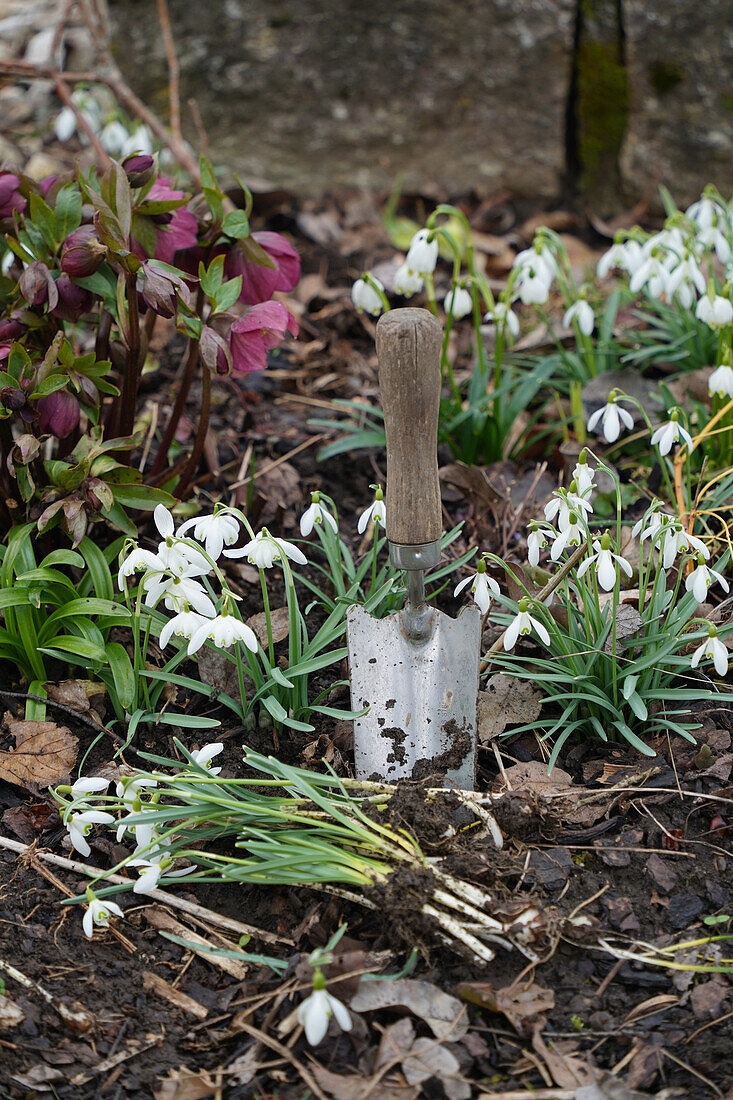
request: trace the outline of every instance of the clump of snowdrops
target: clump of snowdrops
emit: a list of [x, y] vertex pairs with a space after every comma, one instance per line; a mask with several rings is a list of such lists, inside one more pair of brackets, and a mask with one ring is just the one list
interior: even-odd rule
[[[401, 606], [405, 594], [401, 574], [391, 565], [384, 550], [385, 507], [381, 488], [376, 485], [374, 499], [357, 520], [359, 533], [372, 532], [370, 549], [358, 562], [340, 536], [334, 503], [316, 491], [300, 522], [301, 545], [273, 535], [266, 527], [256, 533], [241, 510], [217, 506], [211, 514], [193, 517], [178, 525], [169, 510], [160, 504], [153, 514], [159, 538], [157, 550], [147, 550], [131, 539], [121, 551], [118, 582], [130, 608], [134, 643], [134, 670], [140, 682], [140, 696], [127, 728], [131, 739], [139, 722], [165, 720], [180, 725], [218, 725], [217, 720], [166, 713], [159, 705], [165, 686], [173, 683], [210, 696], [214, 689], [176, 671], [183, 661], [196, 656], [204, 646], [217, 649], [236, 671], [237, 697], [218, 691], [217, 701], [231, 710], [248, 729], [259, 711], [260, 722], [303, 732], [313, 732], [312, 716], [319, 714], [342, 719], [354, 718], [354, 711], [330, 705], [328, 697], [336, 689], [346, 688], [347, 681], [337, 679], [312, 698], [310, 688], [313, 675], [344, 661], [348, 651], [342, 643], [347, 608], [356, 602], [378, 618]], [[240, 598], [232, 589], [222, 566], [225, 559], [244, 559], [258, 570], [265, 625], [262, 641], [240, 615]], [[275, 572], [284, 589], [288, 620], [286, 655], [277, 655], [271, 589]], [[152, 632], [163, 651], [175, 647], [175, 653], [160, 670], [150, 669], [147, 646]], [[469, 558], [471, 551], [431, 573], [431, 584], [439, 583]], [[304, 539], [316, 532], [321, 552], [306, 559]], [[459, 534], [459, 526], [442, 538], [444, 550]], [[303, 591], [311, 593], [313, 599], [302, 607]], [[310, 576], [296, 572], [310, 563]]]
[[[594, 529], [592, 496], [596, 472], [584, 450], [575, 468], [569, 489], [558, 489], [545, 507], [545, 520], [530, 525], [528, 536], [528, 566], [537, 568], [542, 557], [551, 577], [544, 589], [534, 589], [525, 570], [518, 570], [490, 553], [479, 558], [476, 573], [456, 586], [456, 596], [467, 587], [485, 615], [494, 603], [502, 609], [490, 613], [506, 629], [489, 654], [490, 668], [532, 681], [542, 694], [544, 715], [511, 731], [534, 730], [552, 745], [548, 763], [553, 766], [564, 743], [573, 735], [597, 737], [604, 741], [625, 741], [645, 755], [654, 756], [647, 738], [670, 731], [694, 742], [695, 717], [689, 704], [700, 702], [730, 704], [733, 694], [722, 692], [712, 673], [722, 678], [728, 670], [728, 651], [724, 642], [733, 625], [717, 626], [697, 612], [713, 585], [727, 592], [729, 584], [721, 572], [728, 554], [713, 569], [707, 545], [685, 528], [678, 517], [664, 511], [661, 502], [654, 499], [631, 535], [639, 540], [639, 561], [634, 589], [629, 586], [636, 572], [623, 553], [619, 486], [617, 490], [617, 520], [613, 530]], [[501, 567], [521, 595], [517, 600], [503, 594], [498, 583], [487, 571], [487, 564]], [[540, 646], [540, 655], [516, 650], [524, 638]], [[612, 478], [609, 467], [598, 464]]]
[[[71, 901], [88, 904], [83, 923], [87, 936], [123, 910], [109, 898], [126, 891], [148, 896], [160, 886], [208, 882], [271, 885], [321, 885], [351, 900], [376, 908], [369, 892], [385, 886], [392, 874], [407, 867], [423, 873], [426, 894], [418, 909], [447, 944], [468, 951], [476, 961], [490, 962], [494, 953], [489, 943], [516, 947], [532, 960], [539, 958], [533, 946], [546, 930], [540, 914], [533, 906], [507, 920], [491, 916], [495, 901], [486, 890], [457, 879], [423, 855], [416, 840], [406, 830], [395, 830], [366, 813], [368, 806], [384, 807], [395, 788], [340, 779], [291, 766], [245, 749], [244, 762], [248, 775], [228, 778], [214, 762], [224, 747], [221, 743], [208, 744], [193, 753], [176, 741], [183, 762], [141, 753], [151, 766], [121, 775], [111, 795], [109, 779], [85, 776], [55, 792], [72, 845], [84, 857], [91, 853], [87, 837], [93, 828], [114, 832], [118, 843], [129, 843], [130, 851], [113, 869], [92, 873], [85, 893]], [[110, 883], [110, 877], [130, 868], [137, 876]]]

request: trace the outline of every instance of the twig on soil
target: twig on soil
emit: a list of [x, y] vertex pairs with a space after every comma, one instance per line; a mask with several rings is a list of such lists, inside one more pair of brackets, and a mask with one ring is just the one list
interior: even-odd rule
[[5, 690], [0, 690], [0, 698], [17, 699], [42, 703], [51, 708], [67, 714], [98, 733], [102, 731], [107, 733], [114, 738], [116, 735], [99, 721], [93, 721], [80, 712], [72, 708], [48, 698], [30, 693], [18, 692], [9, 692]]
[[[293, 946], [292, 941], [285, 937], [244, 924], [231, 918], [226, 917], [186, 899], [156, 889], [145, 895], [149, 899], [198, 917], [214, 925], [242, 935], [247, 935], [264, 942]], [[41, 859], [67, 870], [90, 877], [104, 876], [105, 880], [117, 884], [129, 885], [130, 880], [115, 874], [106, 874], [102, 869], [44, 851], [33, 851], [34, 858]], [[31, 846], [0, 836], [0, 847], [22, 854], [28, 853]]]
[[268, 1036], [257, 1028], [240, 1020], [237, 1024], [238, 1028], [242, 1030], [289, 1062], [298, 1073], [305, 1084], [319, 1100], [328, 1100], [326, 1094], [322, 1092], [309, 1070], [296, 1058], [288, 1048], [273, 1038]]
[[0, 960], [0, 970], [28, 990], [36, 993], [50, 1006], [54, 1009], [61, 1019], [72, 1029], [78, 1032], [86, 1032], [94, 1025], [94, 1018], [92, 1014], [82, 1007], [72, 1009], [56, 998], [37, 982], [31, 979], [3, 960]]
[[294, 448], [286, 454], [269, 464], [257, 470], [252, 474], [241, 480], [236, 481], [229, 486], [233, 490], [248, 485], [250, 481], [253, 481], [276, 468], [305, 449], [324, 439], [325, 435], [321, 433], [308, 439]]

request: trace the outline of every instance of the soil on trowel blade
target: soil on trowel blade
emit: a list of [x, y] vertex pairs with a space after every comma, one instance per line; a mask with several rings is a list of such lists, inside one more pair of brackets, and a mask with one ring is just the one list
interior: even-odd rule
[[442, 730], [450, 739], [448, 749], [431, 759], [424, 758], [417, 761], [412, 768], [412, 779], [425, 781], [428, 777], [438, 779], [444, 777], [448, 772], [457, 770], [472, 750], [473, 743], [470, 729], [458, 726], [454, 718], [442, 725]]

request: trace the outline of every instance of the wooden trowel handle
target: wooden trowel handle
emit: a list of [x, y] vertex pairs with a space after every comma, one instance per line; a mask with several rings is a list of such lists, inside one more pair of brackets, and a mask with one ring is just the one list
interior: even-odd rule
[[386, 534], [391, 543], [411, 546], [433, 542], [441, 537], [442, 524], [437, 455], [437, 435], [441, 382], [440, 358], [442, 341], [441, 324], [427, 309], [402, 308], [390, 311], [381, 317], [376, 327], [376, 346], [379, 363], [379, 378], [385, 421], [387, 457]]

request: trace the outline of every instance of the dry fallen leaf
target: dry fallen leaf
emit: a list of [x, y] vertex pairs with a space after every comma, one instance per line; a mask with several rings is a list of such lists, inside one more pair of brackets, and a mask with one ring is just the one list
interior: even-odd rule
[[402, 1062], [402, 1069], [408, 1084], [418, 1085], [432, 1077], [438, 1077], [449, 1100], [470, 1100], [472, 1090], [470, 1083], [460, 1078], [460, 1065], [454, 1054], [439, 1043], [426, 1037], [417, 1038], [409, 1054]]
[[496, 989], [488, 982], [465, 982], [458, 985], [456, 991], [464, 1000], [505, 1016], [519, 1034], [528, 1034], [527, 1021], [554, 1007], [555, 1000], [553, 991], [533, 983], [526, 988], [513, 986]]
[[0, 751], [0, 778], [12, 784], [23, 786], [33, 793], [68, 779], [77, 757], [78, 741], [67, 728], [50, 721], [11, 721], [7, 724], [16, 744], [15, 750]]
[[499, 673], [488, 679], [485, 690], [479, 692], [478, 701], [478, 735], [480, 744], [486, 744], [504, 732], [507, 726], [534, 721], [540, 714], [542, 698], [540, 692], [528, 681]]
[[381, 1079], [372, 1087], [369, 1078], [358, 1075], [345, 1075], [332, 1072], [311, 1060], [310, 1069], [317, 1083], [326, 1094], [334, 1100], [361, 1100], [366, 1097], [382, 1100], [416, 1100], [421, 1093], [420, 1088], [390, 1087]]
[[407, 979], [390, 982], [361, 982], [357, 992], [350, 1002], [350, 1007], [357, 1012], [371, 1011], [386, 1007], [403, 1006], [426, 1022], [437, 1038], [453, 1041], [459, 1041], [468, 1030], [468, 1017], [466, 1009], [457, 998], [445, 993], [429, 982]]
[[556, 766], [549, 775], [547, 765], [539, 761], [531, 760], [506, 768], [503, 776], [498, 776], [494, 784], [494, 789], [498, 794], [508, 788], [515, 793], [525, 791], [547, 797], [566, 793], [570, 790], [578, 791], [573, 786], [570, 774]]
[[206, 1070], [192, 1071], [182, 1065], [178, 1070], [171, 1068], [166, 1078], [162, 1079], [160, 1088], [156, 1089], [153, 1093], [155, 1100], [202, 1100], [213, 1095], [216, 1090], [216, 1085]]
[[25, 1015], [21, 1007], [15, 1002], [8, 997], [0, 994], [0, 1031], [15, 1028], [25, 1019]]
[[[273, 642], [276, 644], [288, 637], [289, 631], [289, 613], [288, 608], [284, 606], [270, 611]], [[247, 619], [246, 623], [254, 632], [263, 648], [268, 645], [267, 622], [267, 614], [263, 611], [256, 614]]]

